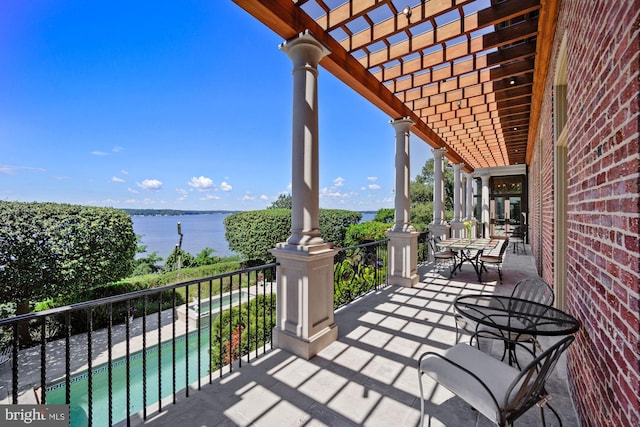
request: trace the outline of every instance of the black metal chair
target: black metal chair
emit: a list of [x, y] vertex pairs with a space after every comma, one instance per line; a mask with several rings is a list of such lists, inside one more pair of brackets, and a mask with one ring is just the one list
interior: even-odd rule
[[481, 278], [483, 270], [488, 271], [485, 264], [489, 264], [497, 266], [500, 282], [502, 282], [502, 274], [501, 270], [504, 258], [505, 253], [509, 243], [509, 238], [504, 240], [499, 251], [499, 255], [484, 255], [484, 254], [479, 257], [480, 267], [479, 269]]
[[453, 273], [453, 267], [457, 256], [456, 252], [449, 249], [445, 250], [439, 250], [438, 245], [439, 239], [435, 237], [429, 237], [429, 244], [431, 248], [434, 260], [436, 266], [440, 263], [447, 262], [450, 270], [449, 277], [451, 277]]
[[[460, 343], [450, 348], [442, 355], [432, 352], [425, 353], [420, 356], [418, 364], [418, 376], [420, 389], [421, 407], [420, 427], [424, 425], [425, 406], [422, 375], [427, 375], [469, 404], [480, 413], [499, 426], [509, 425], [535, 405], [540, 406], [542, 422], [544, 426], [544, 406], [549, 399], [545, 384], [560, 356], [574, 340], [574, 336], [567, 336], [539, 355], [521, 371], [506, 364], [488, 355], [469, 345]], [[559, 421], [558, 414], [550, 407]]]
[[[460, 329], [467, 331], [477, 340], [480, 338], [503, 340], [505, 344], [502, 360], [506, 357], [509, 346], [531, 344], [533, 348], [529, 351], [535, 358], [536, 350], [543, 351], [535, 335], [531, 334], [518, 334], [510, 333], [488, 325], [480, 325], [465, 318], [461, 315], [455, 312], [456, 330], [456, 342], [459, 342]], [[511, 298], [515, 300], [524, 300], [534, 302], [548, 306], [552, 306], [554, 301], [554, 292], [546, 282], [540, 277], [531, 277], [519, 281], [515, 286], [511, 294]], [[523, 310], [518, 310], [525, 314], [527, 313]], [[511, 319], [515, 322], [519, 319]], [[479, 347], [479, 341], [477, 343]]]
[[525, 255], [527, 254], [526, 247], [526, 243], [527, 227], [523, 225], [517, 228], [511, 235], [510, 240], [513, 246], [513, 253], [519, 252], [520, 245], [522, 245], [522, 249]]

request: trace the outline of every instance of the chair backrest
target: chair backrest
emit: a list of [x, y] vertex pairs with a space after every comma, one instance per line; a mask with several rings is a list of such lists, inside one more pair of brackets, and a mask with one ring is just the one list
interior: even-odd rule
[[503, 243], [500, 249], [499, 256], [502, 260], [503, 258], [509, 243], [509, 238], [507, 238]]
[[538, 277], [522, 279], [516, 284], [511, 296], [517, 298], [535, 302], [550, 306], [554, 303], [554, 292], [544, 280]]
[[551, 374], [559, 358], [574, 340], [575, 338], [571, 335], [564, 338], [539, 355], [528, 365], [519, 374], [509, 387], [504, 404], [502, 413], [505, 423], [510, 423], [537, 403], [544, 399], [546, 393], [544, 388], [547, 380]]
[[5, 345], [0, 352], [0, 365], [2, 365], [12, 359], [12, 354], [13, 356], [11, 345]]

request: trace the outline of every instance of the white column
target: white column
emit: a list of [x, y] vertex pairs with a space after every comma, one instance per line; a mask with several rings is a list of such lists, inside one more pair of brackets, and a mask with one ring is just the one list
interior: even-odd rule
[[486, 175], [481, 175], [482, 185], [482, 193], [481, 197], [482, 209], [482, 219], [483, 229], [485, 237], [489, 237], [489, 229], [490, 231], [489, 222], [489, 202], [490, 204], [489, 195], [489, 180], [490, 176], [485, 174]]
[[465, 173], [466, 183], [466, 215], [465, 220], [474, 220], [474, 213], [473, 200], [474, 202], [473, 185], [474, 181], [472, 175], [469, 173]]
[[280, 49], [288, 54], [293, 63], [292, 170], [292, 233], [287, 242], [278, 244], [272, 251], [279, 265], [277, 279], [277, 302], [276, 325], [273, 332], [273, 345], [302, 357], [309, 359], [338, 338], [338, 329], [334, 321], [333, 296], [334, 289], [333, 274], [333, 262], [335, 251], [320, 236], [319, 221], [318, 124], [317, 77], [319, 60], [330, 52], [309, 33], [305, 32], [281, 45]]
[[444, 184], [443, 161], [443, 156], [446, 152], [446, 149], [433, 149], [432, 151], [434, 158], [434, 205], [433, 209], [434, 213], [433, 224], [440, 225], [444, 223]]
[[289, 56], [293, 64], [293, 103], [292, 126], [292, 224], [291, 235], [287, 241], [289, 246], [313, 246], [326, 244], [320, 235], [319, 224], [319, 190], [318, 109], [317, 90], [318, 64], [321, 59], [330, 52], [310, 34], [306, 32], [298, 37], [284, 43], [279, 48]]
[[464, 165], [463, 163], [453, 164], [454, 178], [454, 215], [453, 220], [451, 223], [451, 227], [452, 237], [459, 237], [457, 238], [465, 237], [464, 228], [462, 221], [461, 211], [462, 205], [462, 199], [461, 170]]
[[474, 199], [473, 188], [474, 181], [472, 175], [468, 173], [465, 173], [466, 183], [466, 214], [465, 221], [472, 221], [471, 236], [468, 237], [476, 237], [477, 228], [476, 226], [477, 222], [474, 216], [474, 208], [473, 203]]
[[390, 121], [395, 130], [395, 221], [393, 231], [416, 231], [410, 223], [410, 136], [409, 131], [414, 122], [407, 118]]
[[454, 215], [453, 222], [460, 222], [462, 217], [461, 216], [462, 201], [461, 198], [461, 169], [464, 164], [459, 163], [453, 164], [454, 178]]
[[410, 138], [409, 131], [414, 122], [408, 118], [390, 121], [395, 130], [395, 220], [394, 227], [386, 233], [389, 240], [388, 250], [389, 254], [389, 284], [410, 287], [418, 283], [417, 266], [417, 238], [419, 234], [410, 223]]

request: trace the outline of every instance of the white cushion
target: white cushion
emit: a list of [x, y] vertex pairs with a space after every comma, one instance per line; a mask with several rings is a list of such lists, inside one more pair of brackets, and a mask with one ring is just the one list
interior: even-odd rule
[[[500, 420], [500, 411], [487, 391], [476, 379], [440, 357], [429, 355], [422, 360], [419, 371], [428, 375], [464, 400], [489, 419], [498, 424]], [[461, 343], [454, 346], [445, 352], [444, 357], [466, 368], [478, 377], [491, 391], [499, 405], [504, 405], [509, 387], [519, 374], [518, 370], [466, 344]]]

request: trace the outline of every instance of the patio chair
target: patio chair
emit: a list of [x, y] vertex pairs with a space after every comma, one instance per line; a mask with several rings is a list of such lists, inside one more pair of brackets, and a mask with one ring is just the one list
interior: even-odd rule
[[429, 237], [429, 244], [431, 248], [434, 259], [435, 266], [442, 262], [447, 262], [449, 267], [449, 277], [451, 277], [453, 273], [453, 269], [452, 265], [455, 265], [455, 262], [457, 254], [456, 252], [449, 249], [442, 251], [438, 249], [438, 245], [439, 239], [435, 237]]
[[[506, 356], [509, 345], [517, 345], [532, 344], [532, 350], [528, 351], [535, 357], [536, 353], [536, 349], [542, 351], [540, 344], [534, 335], [528, 334], [512, 334], [505, 335], [505, 332], [487, 325], [479, 325], [462, 316], [457, 313], [454, 314], [456, 325], [456, 344], [459, 340], [460, 328], [472, 334], [472, 339], [477, 338], [496, 339], [503, 340], [505, 344], [502, 361]], [[511, 294], [511, 298], [531, 301], [548, 306], [552, 306], [554, 299], [554, 292], [546, 282], [540, 277], [533, 277], [520, 280], [515, 286]]]
[[509, 243], [509, 237], [503, 242], [498, 255], [481, 255], [479, 258], [480, 266], [479, 270], [481, 279], [482, 271], [487, 271], [485, 264], [489, 264], [497, 266], [500, 282], [502, 282], [502, 274], [501, 270], [504, 258], [505, 253]]
[[519, 246], [522, 245], [522, 250], [526, 256], [526, 248], [525, 244], [527, 231], [526, 226], [521, 226], [514, 231], [511, 236], [510, 240], [513, 246], [513, 253], [519, 252]]
[[12, 351], [12, 347], [10, 344], [6, 344], [1, 347], [0, 352], [0, 367], [2, 367], [11, 360], [13, 355]]
[[[499, 426], [509, 425], [535, 405], [540, 406], [542, 422], [545, 425], [543, 407], [549, 399], [545, 386], [546, 381], [552, 372], [560, 356], [574, 340], [574, 336], [567, 336], [538, 356], [521, 371], [510, 366], [488, 355], [469, 345], [460, 343], [452, 347], [442, 355], [432, 352], [425, 353], [420, 356], [418, 364], [418, 375], [420, 388], [421, 410], [420, 426], [424, 426], [425, 408], [422, 374], [426, 374], [470, 405], [481, 414]], [[559, 421], [559, 415], [550, 407]]]

